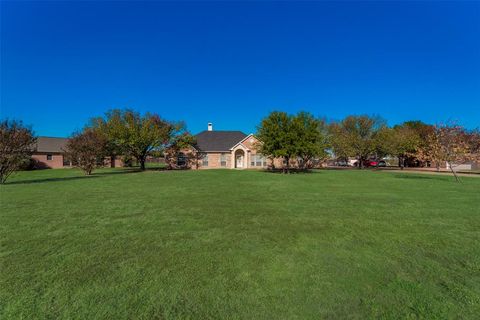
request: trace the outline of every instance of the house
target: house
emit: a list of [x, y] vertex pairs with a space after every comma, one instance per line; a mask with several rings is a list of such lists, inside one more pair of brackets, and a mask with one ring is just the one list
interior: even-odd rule
[[64, 155], [64, 149], [68, 141], [68, 138], [46, 137], [38, 137], [33, 151], [32, 158], [34, 161], [34, 168], [57, 168], [70, 167], [71, 165], [70, 161], [67, 160]]
[[207, 130], [201, 132], [195, 135], [196, 140], [196, 144], [189, 149], [183, 149], [170, 159], [177, 163], [172, 163], [172, 161], [168, 161], [172, 167], [177, 168], [206, 169], [219, 168], [236, 169], [259, 168], [266, 168], [271, 161], [264, 156], [257, 152], [258, 139], [252, 134], [248, 135], [240, 131], [214, 131], [212, 123], [208, 123]]
[[[42, 136], [37, 138], [37, 139], [32, 156], [33, 163], [33, 167], [38, 169], [57, 168], [63, 168], [72, 166], [71, 162], [66, 158], [64, 150], [68, 142], [68, 138], [52, 137], [46, 137]], [[122, 167], [124, 162], [118, 157], [106, 157], [105, 162], [106, 166], [113, 167]]]

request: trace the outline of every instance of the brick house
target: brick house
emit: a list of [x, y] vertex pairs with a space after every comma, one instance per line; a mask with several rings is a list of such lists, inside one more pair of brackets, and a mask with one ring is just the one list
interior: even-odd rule
[[[64, 150], [68, 141], [68, 138], [51, 137], [38, 137], [33, 151], [32, 158], [34, 162], [33, 167], [39, 169], [45, 169], [50, 168], [54, 169], [59, 168], [71, 167], [73, 165], [66, 159]], [[104, 160], [107, 167], [122, 167], [124, 162], [118, 157], [109, 157]]]
[[[272, 164], [272, 161], [256, 151], [259, 140], [252, 134], [248, 135], [240, 131], [214, 131], [211, 123], [208, 123], [208, 129], [195, 135], [196, 140], [196, 144], [189, 149], [183, 149], [167, 160], [171, 168], [205, 169], [222, 168], [231, 169], [266, 168]], [[281, 160], [275, 158], [275, 166], [281, 165]]]
[[37, 140], [32, 157], [34, 161], [34, 167], [39, 169], [50, 168], [56, 168], [71, 167], [71, 163], [64, 157], [64, 149], [66, 145], [68, 140], [67, 138], [47, 137], [38, 137]]

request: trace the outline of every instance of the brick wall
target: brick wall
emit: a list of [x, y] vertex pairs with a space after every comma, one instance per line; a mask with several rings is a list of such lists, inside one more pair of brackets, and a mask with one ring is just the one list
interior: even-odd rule
[[[257, 169], [265, 168], [266, 166], [265, 167], [259, 166], [251, 166], [252, 156], [255, 155], [260, 154], [257, 150], [259, 141], [256, 137], [252, 136], [244, 140], [242, 143], [246, 148], [250, 149], [250, 153], [249, 151], [247, 156], [246, 154], [247, 160], [247, 166], [248, 168]], [[267, 165], [272, 162], [271, 161], [267, 159]]]
[[213, 153], [207, 153], [208, 157], [208, 166], [203, 166], [203, 160], [205, 159], [199, 159], [198, 161], [198, 165], [199, 169], [204, 169], [223, 168], [230, 168], [231, 166], [231, 154], [229, 153], [224, 153], [226, 157], [226, 164], [225, 166], [221, 166], [221, 154], [223, 153], [215, 153], [211, 152]]
[[[61, 154], [55, 154], [33, 154], [32, 157], [35, 161], [36, 162], [35, 167], [38, 168], [63, 168], [63, 155]], [[51, 155], [51, 160], [47, 160], [48, 156], [49, 155]]]
[[[63, 162], [64, 158], [63, 154], [55, 153], [43, 153], [41, 154], [33, 154], [31, 158], [35, 160], [35, 168], [40, 169], [46, 169], [50, 168], [52, 169], [63, 168], [67, 168], [71, 166], [64, 166]], [[121, 157], [116, 157], [115, 162], [115, 167], [123, 167], [123, 162]], [[105, 166], [110, 168], [111, 164], [110, 161], [110, 157], [105, 158]], [[47, 160], [49, 154], [51, 156], [51, 160]]]
[[122, 157], [118, 156], [116, 156], [113, 162], [114, 162], [112, 166], [112, 161], [111, 157], [106, 157], [105, 160], [105, 166], [108, 167], [114, 167], [118, 168], [119, 167], [123, 167], [124, 165], [123, 160], [122, 162]]

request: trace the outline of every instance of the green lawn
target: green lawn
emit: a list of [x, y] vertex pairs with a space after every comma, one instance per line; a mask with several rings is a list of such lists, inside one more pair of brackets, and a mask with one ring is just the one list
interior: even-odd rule
[[409, 173], [342, 170], [286, 175], [252, 171], [217, 170], [205, 171], [148, 171], [143, 173], [112, 169], [101, 171], [91, 177], [83, 177], [78, 170], [50, 170], [19, 173], [1, 188], [0, 319], [135, 319], [222, 319], [423, 318], [427, 319], [478, 318], [480, 313], [480, 179], [464, 177], [462, 184], [454, 183], [452, 176], [418, 175]]

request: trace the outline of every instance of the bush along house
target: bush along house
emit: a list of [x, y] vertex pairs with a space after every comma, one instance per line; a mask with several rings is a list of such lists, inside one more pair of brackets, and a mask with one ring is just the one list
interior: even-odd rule
[[170, 169], [204, 169], [223, 168], [230, 169], [265, 168], [272, 162], [264, 156], [257, 152], [258, 139], [252, 134], [248, 135], [240, 131], [214, 131], [212, 123], [208, 123], [207, 130], [201, 132], [195, 135], [196, 143], [190, 147], [179, 150], [171, 149], [166, 154], [166, 161]]

